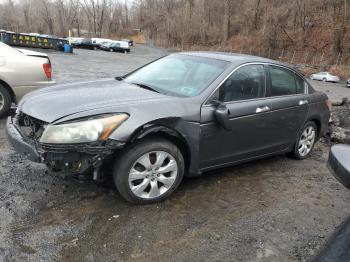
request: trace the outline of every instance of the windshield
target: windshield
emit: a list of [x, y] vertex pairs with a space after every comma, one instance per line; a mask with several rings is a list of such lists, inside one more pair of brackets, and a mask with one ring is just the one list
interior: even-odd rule
[[158, 60], [144, 67], [129, 75], [125, 78], [125, 82], [147, 86], [161, 93], [178, 96], [187, 97], [192, 97], [198, 95], [206, 88], [220, 75], [221, 75], [229, 64], [229, 62], [219, 60], [200, 57], [185, 55], [171, 55]]

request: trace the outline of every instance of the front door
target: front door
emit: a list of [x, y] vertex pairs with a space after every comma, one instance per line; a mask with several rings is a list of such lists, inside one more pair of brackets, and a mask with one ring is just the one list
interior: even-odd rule
[[270, 145], [274, 145], [274, 139], [271, 135], [271, 124], [272, 126], [270, 111], [272, 106], [271, 99], [265, 97], [266, 89], [266, 79], [265, 66], [262, 64], [250, 64], [237, 69], [220, 87], [218, 91], [217, 97], [221, 102], [225, 104], [229, 112], [229, 120], [230, 130], [224, 129], [217, 121], [215, 117], [216, 106], [210, 104], [203, 106], [201, 113], [201, 122], [200, 161], [201, 168], [206, 168], [239, 161], [245, 159], [253, 158], [259, 155], [264, 155], [276, 150]]

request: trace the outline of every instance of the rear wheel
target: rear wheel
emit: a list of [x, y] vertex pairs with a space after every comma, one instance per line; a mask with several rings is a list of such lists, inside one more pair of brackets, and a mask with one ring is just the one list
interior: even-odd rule
[[114, 179], [116, 187], [122, 196], [128, 201], [137, 204], [149, 204], [159, 202], [165, 199], [171, 195], [179, 185], [183, 178], [184, 174], [184, 160], [181, 151], [173, 144], [165, 139], [157, 138], [149, 138], [135, 143], [125, 150], [116, 162], [114, 170]]
[[310, 121], [305, 124], [300, 134], [299, 135], [292, 152], [291, 151], [291, 156], [297, 159], [301, 160], [306, 158], [309, 156], [313, 149], [317, 139], [317, 127], [315, 123]]
[[327, 79], [325, 78], [324, 77], [322, 81], [324, 82], [327, 82]]
[[11, 106], [12, 100], [11, 102], [11, 97], [9, 93], [6, 88], [1, 85], [0, 86], [0, 118], [7, 116], [9, 112]]
[[111, 48], [110, 51], [111, 52], [115, 51]]

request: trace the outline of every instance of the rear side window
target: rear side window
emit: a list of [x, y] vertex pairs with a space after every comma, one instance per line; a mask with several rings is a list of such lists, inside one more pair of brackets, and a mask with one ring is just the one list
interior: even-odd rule
[[269, 66], [270, 75], [271, 79], [271, 84], [269, 94], [269, 96], [277, 96], [292, 95], [297, 93], [297, 84], [295, 78], [295, 73], [287, 69], [286, 69], [279, 67], [273, 66]]
[[301, 77], [296, 74], [295, 73], [295, 77], [297, 85], [297, 94], [301, 94], [305, 93], [305, 89], [306, 85], [305, 81]]
[[239, 69], [232, 74], [224, 83], [220, 88], [220, 101], [227, 102], [254, 99], [262, 97], [264, 95], [265, 85], [265, 71], [263, 65], [248, 65]]

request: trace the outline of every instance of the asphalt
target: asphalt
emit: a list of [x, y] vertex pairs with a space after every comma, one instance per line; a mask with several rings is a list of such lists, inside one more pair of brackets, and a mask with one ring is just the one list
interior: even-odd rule
[[[294, 160], [282, 155], [246, 164], [210, 172], [198, 178], [186, 179], [170, 199], [160, 204], [147, 206], [133, 206], [122, 200], [110, 180], [100, 184], [92, 182], [81, 183], [58, 176], [49, 175], [44, 166], [32, 163], [10, 149], [5, 138], [5, 119], [0, 122], [0, 261], [309, 261], [323, 248], [327, 239], [349, 215], [350, 205], [350, 192], [336, 181], [326, 168], [329, 146], [325, 143], [318, 143], [311, 157], [303, 161]], [[98, 51], [78, 50], [72, 55], [54, 52], [49, 53], [53, 66], [55, 79], [59, 83], [117, 76], [121, 75], [165, 54], [162, 50], [137, 45], [131, 54], [121, 54]], [[338, 84], [312, 82], [315, 87], [327, 92], [331, 99], [336, 100], [349, 95], [349, 90]]]

